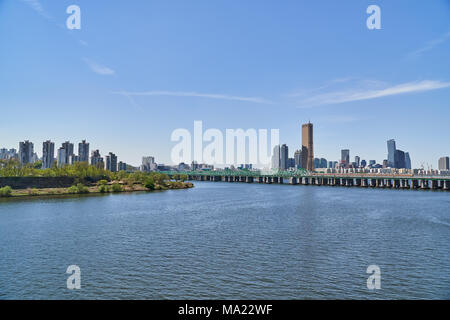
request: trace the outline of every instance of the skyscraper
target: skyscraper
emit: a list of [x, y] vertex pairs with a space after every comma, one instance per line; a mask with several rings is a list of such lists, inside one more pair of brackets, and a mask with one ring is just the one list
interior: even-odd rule
[[407, 153], [406, 151], [405, 156], [405, 168], [408, 169], [412, 169], [410, 156], [408, 151]]
[[387, 141], [388, 155], [388, 166], [395, 169], [396, 165], [395, 153], [396, 149], [396, 144], [394, 139], [391, 139]]
[[44, 142], [43, 143], [43, 147], [42, 168], [45, 169], [51, 168], [55, 159], [54, 158], [54, 148], [55, 144], [49, 140], [48, 140]]
[[27, 140], [19, 143], [19, 160], [22, 165], [30, 163], [33, 161], [34, 147], [33, 143]]
[[[61, 161], [63, 161], [64, 164], [70, 164], [70, 158], [74, 153], [74, 145], [68, 141], [67, 141], [62, 144], [62, 148], [66, 151], [64, 152], [65, 156], [63, 160], [62, 158]], [[59, 165], [59, 160], [58, 163]]]
[[85, 143], [87, 142], [85, 140], [81, 140], [83, 141], [78, 145], [78, 155], [79, 159], [77, 159], [81, 162], [89, 162], [89, 143]]
[[405, 157], [405, 152], [401, 151], [403, 150], [396, 149], [395, 152], [395, 168], [406, 168]]
[[313, 171], [314, 169], [314, 164], [313, 135], [313, 124], [309, 123], [305, 124], [302, 125], [302, 153], [301, 151], [302, 159], [302, 163], [303, 167], [309, 171]]
[[450, 158], [448, 157], [441, 157], [439, 160], [438, 166], [439, 170], [450, 170], [450, 164], [449, 162]]
[[341, 150], [341, 163], [347, 166], [348, 165], [350, 164], [350, 150], [348, 149], [345, 149]]
[[296, 150], [294, 154], [295, 166], [297, 169], [302, 168], [302, 159], [301, 150]]
[[281, 158], [280, 153], [280, 146], [278, 145], [276, 145], [273, 150], [272, 159], [272, 169], [279, 169], [280, 167]]
[[286, 144], [282, 144], [280, 148], [280, 169], [284, 170], [288, 169], [288, 147]]
[[117, 156], [111, 152], [106, 157], [106, 169], [112, 172], [117, 172]]
[[65, 149], [62, 147], [58, 149], [57, 156], [57, 163], [58, 167], [62, 167], [67, 164], [69, 163], [67, 162], [66, 161], [66, 149]]
[[93, 165], [99, 168], [103, 169], [104, 167], [104, 161], [103, 157], [101, 157], [99, 150], [93, 150], [91, 154], [91, 165]]
[[355, 156], [355, 162], [358, 168], [360, 165], [360, 157], [359, 156]]

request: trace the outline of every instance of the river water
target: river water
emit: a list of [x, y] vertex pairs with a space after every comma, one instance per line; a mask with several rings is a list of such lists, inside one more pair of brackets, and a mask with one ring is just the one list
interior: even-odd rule
[[[234, 183], [195, 182], [195, 188], [162, 192], [16, 200], [0, 200], [0, 299], [306, 299], [450, 299], [450, 192], [369, 189], [315, 186], [270, 185]], [[81, 290], [69, 290], [66, 285], [68, 265], [78, 265], [81, 271]], [[381, 289], [369, 290], [365, 284], [370, 275], [365, 272], [369, 265], [378, 265], [381, 271]]]

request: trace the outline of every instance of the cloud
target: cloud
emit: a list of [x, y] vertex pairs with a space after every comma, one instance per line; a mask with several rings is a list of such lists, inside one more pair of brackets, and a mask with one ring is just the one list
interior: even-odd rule
[[384, 88], [385, 89], [360, 89], [335, 91], [322, 94], [315, 95], [301, 101], [299, 107], [310, 107], [319, 105], [336, 104], [340, 103], [364, 100], [374, 99], [389, 96], [411, 93], [427, 91], [450, 87], [450, 82], [444, 82], [429, 80], [423, 80], [425, 81], [410, 82]]
[[420, 56], [424, 53], [433, 49], [433, 48], [446, 41], [450, 38], [450, 31], [447, 32], [440, 37], [436, 39], [429, 41], [425, 46], [414, 51], [409, 53], [408, 56], [410, 58], [416, 58]]
[[50, 19], [51, 18], [49, 14], [45, 11], [41, 3], [37, 0], [21, 0], [28, 5], [35, 11], [42, 16], [48, 19]]
[[103, 75], [111, 75], [115, 74], [115, 71], [107, 67], [103, 66], [100, 65], [89, 59], [85, 58], [82, 60], [89, 66], [92, 71], [98, 74]]
[[115, 94], [119, 94], [129, 96], [164, 96], [187, 97], [195, 97], [215, 99], [226, 100], [232, 100], [237, 101], [250, 102], [264, 104], [271, 104], [271, 102], [262, 98], [254, 97], [243, 97], [230, 95], [209, 93], [188, 92], [170, 91], [154, 91], [136, 92], [132, 92], [121, 91], [117, 92], [112, 92]]

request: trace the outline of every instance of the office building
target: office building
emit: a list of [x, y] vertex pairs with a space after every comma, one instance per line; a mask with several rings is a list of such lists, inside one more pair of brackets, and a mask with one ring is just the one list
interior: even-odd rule
[[405, 152], [405, 168], [408, 169], [412, 169], [410, 156], [409, 153], [410, 152]]
[[43, 148], [42, 167], [44, 169], [48, 169], [52, 167], [55, 159], [54, 155], [54, 150], [55, 144], [49, 140], [43, 142]]
[[300, 169], [298, 168], [302, 168], [302, 159], [301, 150], [296, 150], [294, 154], [295, 166], [295, 168]]
[[288, 147], [286, 144], [282, 144], [280, 148], [280, 168], [281, 170], [285, 170], [288, 169]]
[[349, 149], [344, 149], [342, 150], [341, 151], [341, 164], [344, 164], [342, 165], [346, 166], [350, 164], [350, 153]]
[[281, 156], [280, 153], [280, 146], [278, 145], [274, 147], [272, 157], [272, 169], [276, 169], [276, 170], [280, 169]]
[[360, 157], [359, 156], [355, 156], [355, 161], [354, 162], [356, 163], [356, 167], [360, 167]]
[[366, 160], [361, 160], [361, 167], [365, 168], [367, 165], [367, 164]]
[[302, 157], [302, 163], [303, 167], [309, 171], [314, 171], [314, 164], [313, 135], [313, 124], [309, 123], [302, 125], [302, 149], [301, 153]]
[[387, 158], [388, 163], [388, 167], [395, 168], [396, 162], [395, 158], [396, 144], [394, 139], [391, 139], [387, 141], [388, 155], [388, 160]]
[[450, 158], [448, 157], [441, 157], [439, 160], [438, 165], [438, 169], [443, 171], [446, 170], [450, 170], [449, 161]]
[[399, 168], [404, 168], [406, 167], [405, 160], [405, 152], [404, 152], [401, 150], [397, 149], [396, 151], [395, 149], [395, 168], [401, 169]]

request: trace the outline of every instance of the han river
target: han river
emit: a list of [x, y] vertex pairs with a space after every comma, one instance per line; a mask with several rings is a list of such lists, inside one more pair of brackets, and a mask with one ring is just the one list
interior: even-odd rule
[[[392, 190], [314, 186], [269, 185], [237, 183], [201, 182], [195, 181], [192, 189], [160, 192], [70, 197], [53, 197], [21, 200], [11, 199], [0, 200], [0, 299], [450, 299], [450, 193], [441, 191]], [[81, 268], [81, 290], [68, 290], [66, 268], [75, 264]], [[381, 268], [381, 290], [368, 290], [366, 283], [369, 276], [365, 271], [370, 264]]]

